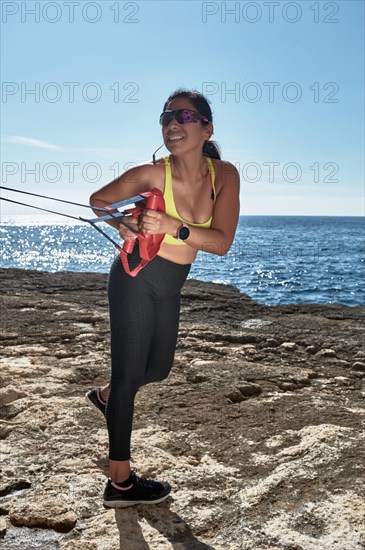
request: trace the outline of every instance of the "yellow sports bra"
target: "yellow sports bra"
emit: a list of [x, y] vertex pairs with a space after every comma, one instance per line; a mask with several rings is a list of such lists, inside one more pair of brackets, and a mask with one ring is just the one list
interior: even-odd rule
[[[210, 217], [205, 223], [193, 223], [182, 218], [178, 213], [176, 209], [173, 195], [172, 178], [170, 162], [169, 156], [164, 158], [165, 166], [165, 186], [164, 190], [165, 210], [167, 214], [175, 219], [179, 220], [183, 223], [187, 223], [191, 226], [206, 228], [211, 227], [212, 217]], [[207, 160], [212, 184], [212, 197], [215, 203], [216, 198], [215, 183], [215, 173], [213, 163], [210, 157], [203, 157]], [[177, 239], [171, 235], [166, 234], [163, 240], [163, 243], [175, 245], [186, 245], [187, 243]]]

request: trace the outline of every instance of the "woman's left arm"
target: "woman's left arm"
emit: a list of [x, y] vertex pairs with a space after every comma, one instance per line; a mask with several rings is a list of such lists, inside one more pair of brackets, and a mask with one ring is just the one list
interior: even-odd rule
[[[226, 254], [232, 245], [238, 221], [240, 205], [239, 204], [239, 191], [240, 187], [239, 174], [236, 168], [230, 163], [221, 161], [220, 170], [221, 180], [217, 195], [213, 211], [212, 223], [210, 229], [204, 228], [196, 227], [187, 223], [185, 225], [190, 229], [190, 235], [184, 242], [195, 249], [222, 256]], [[145, 234], [152, 234], [157, 232], [170, 234], [175, 237], [181, 224], [179, 220], [173, 219], [160, 212], [152, 211], [146, 211], [144, 218], [144, 230]]]
[[206, 252], [222, 256], [228, 252], [233, 242], [239, 216], [240, 206], [239, 198], [240, 184], [240, 178], [237, 169], [230, 162], [221, 162], [220, 170], [221, 176], [221, 184], [217, 196], [213, 211], [213, 216], [211, 228], [207, 229], [187, 225], [190, 231], [190, 235], [185, 242], [194, 248]]

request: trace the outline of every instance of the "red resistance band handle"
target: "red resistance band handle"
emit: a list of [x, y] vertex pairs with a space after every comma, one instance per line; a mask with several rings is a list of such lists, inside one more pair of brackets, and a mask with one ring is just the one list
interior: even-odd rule
[[[141, 269], [146, 266], [148, 262], [154, 258], [158, 252], [165, 235], [164, 234], [146, 235], [139, 233], [136, 239], [125, 241], [122, 249], [120, 249], [120, 256], [125, 272], [134, 278], [138, 274]], [[147, 209], [155, 210], [165, 212], [165, 203], [162, 192], [158, 188], [154, 188], [150, 191], [141, 193], [139, 194], [147, 199], [145, 208], [140, 207], [138, 206], [128, 210], [127, 211], [131, 213], [133, 217], [138, 217], [140, 212], [146, 208]], [[129, 268], [128, 256], [134, 249], [137, 238], [139, 245], [139, 251], [141, 259], [140, 263], [132, 270]]]

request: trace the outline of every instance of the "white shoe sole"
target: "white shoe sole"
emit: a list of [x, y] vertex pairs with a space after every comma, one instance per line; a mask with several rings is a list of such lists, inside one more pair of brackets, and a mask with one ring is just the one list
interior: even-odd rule
[[104, 507], [109, 508], [124, 508], [135, 505], [142, 504], [157, 504], [162, 502], [167, 499], [170, 495], [170, 493], [156, 500], [150, 501], [152, 500], [141, 501], [143, 500], [135, 501], [121, 501], [123, 500], [107, 501], [105, 500], [103, 501]]

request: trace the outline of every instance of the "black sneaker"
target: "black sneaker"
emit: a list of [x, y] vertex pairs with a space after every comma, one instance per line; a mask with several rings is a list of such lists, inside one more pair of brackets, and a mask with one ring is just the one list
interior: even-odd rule
[[104, 491], [104, 506], [110, 508], [122, 508], [139, 504], [156, 504], [165, 500], [171, 491], [171, 486], [166, 482], [157, 482], [140, 477], [139, 477], [133, 472], [130, 479], [130, 485], [125, 488], [118, 489], [112, 480], [109, 478]]
[[102, 398], [100, 392], [100, 388], [96, 388], [89, 391], [85, 394], [85, 400], [88, 405], [92, 405], [105, 416], [106, 412], [106, 404]]

